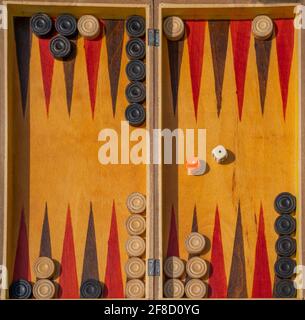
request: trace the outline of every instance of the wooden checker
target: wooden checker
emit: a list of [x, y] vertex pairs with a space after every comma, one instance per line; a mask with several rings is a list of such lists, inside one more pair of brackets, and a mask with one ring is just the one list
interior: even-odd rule
[[193, 299], [200, 299], [205, 297], [207, 293], [207, 287], [205, 283], [202, 280], [198, 279], [192, 279], [188, 281], [187, 282], [185, 286], [185, 294], [188, 298]]
[[136, 213], [134, 214], [142, 213], [145, 211], [146, 207], [146, 200], [144, 195], [138, 192], [132, 192], [128, 197], [126, 203], [126, 205], [128, 209], [131, 213]]
[[187, 251], [191, 254], [199, 254], [204, 250], [206, 243], [204, 236], [197, 232], [191, 232], [187, 237], [185, 241], [185, 246]]
[[98, 19], [95, 16], [91, 15], [82, 15], [78, 21], [77, 26], [79, 32], [81, 36], [85, 37], [87, 39], [92, 40], [96, 38], [100, 35], [100, 23]]
[[132, 279], [127, 282], [126, 285], [125, 293], [126, 297], [132, 299], [143, 298], [145, 294], [145, 286], [144, 282], [138, 279]]
[[181, 39], [184, 35], [184, 24], [183, 20], [179, 17], [175, 16], [170, 16], [172, 17], [168, 17], [164, 20], [163, 29], [163, 30], [167, 38], [172, 41], [177, 41]]
[[33, 296], [37, 299], [41, 299], [45, 300], [47, 299], [51, 299], [54, 297], [56, 290], [55, 286], [53, 282], [47, 279], [41, 279], [36, 282], [33, 287]]
[[128, 259], [125, 265], [125, 271], [128, 278], [133, 279], [138, 279], [143, 278], [143, 277], [145, 274], [145, 264], [143, 260], [137, 257], [133, 257]]
[[182, 281], [178, 279], [168, 279], [164, 284], [164, 293], [165, 297], [170, 298], [182, 298], [184, 295], [184, 285]]
[[194, 257], [190, 259], [189, 259], [186, 264], [186, 272], [190, 278], [201, 278], [207, 273], [208, 267], [207, 269], [207, 264], [202, 258], [198, 257]]
[[39, 257], [36, 261], [33, 268], [33, 271], [36, 277], [40, 279], [48, 279], [52, 277], [55, 271], [55, 265], [51, 258], [45, 257]]
[[164, 263], [164, 271], [165, 275], [169, 278], [180, 278], [183, 274], [185, 270], [185, 265], [183, 261], [179, 258], [174, 256], [167, 258]]
[[138, 236], [132, 236], [127, 239], [125, 247], [127, 254], [131, 257], [138, 257], [143, 255], [146, 247], [144, 239]]
[[265, 40], [269, 38], [270, 38], [273, 33], [274, 25], [273, 27], [273, 22], [271, 18], [265, 15], [256, 16], [252, 23], [252, 30], [254, 37], [260, 40]]
[[129, 216], [127, 220], [126, 221], [126, 226], [127, 232], [131, 235], [140, 235], [144, 233], [146, 228], [146, 222], [144, 217], [138, 214], [134, 214], [130, 216]]

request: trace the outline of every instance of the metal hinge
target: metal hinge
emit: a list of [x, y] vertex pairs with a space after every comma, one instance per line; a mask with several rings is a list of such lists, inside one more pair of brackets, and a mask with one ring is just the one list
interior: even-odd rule
[[148, 275], [151, 276], [160, 276], [160, 260], [158, 259], [148, 259]]
[[160, 34], [159, 29], [148, 29], [148, 45], [151, 46], [158, 47], [160, 43]]

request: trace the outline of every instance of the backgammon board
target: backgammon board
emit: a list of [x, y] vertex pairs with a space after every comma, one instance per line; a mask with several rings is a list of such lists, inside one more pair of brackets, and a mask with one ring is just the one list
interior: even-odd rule
[[[301, 85], [304, 71], [304, 31], [295, 27], [296, 4], [273, 3], [269, 4], [223, 1], [217, 5], [209, 1], [102, 1], [42, 2], [6, 1], [1, 9], [7, 23], [0, 32], [1, 65], [0, 202], [0, 250], [3, 280], [2, 299], [96, 299], [237, 298], [303, 298], [303, 288], [295, 288], [296, 267], [303, 264], [304, 223], [302, 219], [304, 178], [302, 169], [304, 165], [304, 90]], [[181, 162], [178, 143], [181, 136], [172, 139], [171, 162], [165, 161], [168, 151], [164, 136], [161, 145], [161, 160], [156, 162], [154, 132], [159, 129], [163, 133], [177, 130], [186, 136], [193, 130], [196, 144], [193, 151], [186, 145]], [[203, 139], [195, 136], [204, 129]], [[119, 147], [112, 150], [111, 143]]]

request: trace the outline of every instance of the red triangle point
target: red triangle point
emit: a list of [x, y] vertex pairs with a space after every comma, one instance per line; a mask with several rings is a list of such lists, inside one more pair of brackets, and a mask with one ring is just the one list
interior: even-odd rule
[[22, 208], [20, 220], [19, 234], [18, 236], [17, 247], [14, 266], [13, 279], [15, 281], [21, 279], [27, 280], [30, 281], [31, 279], [30, 267], [29, 256], [29, 250], [28, 235], [26, 223], [25, 218], [24, 208]]
[[167, 253], [167, 257], [174, 256], [180, 257], [179, 256], [179, 248], [178, 233], [176, 220], [176, 216], [175, 211], [173, 205], [172, 207], [171, 214], [171, 218], [169, 234], [168, 245]]
[[99, 37], [93, 40], [89, 40], [85, 39], [84, 42], [84, 47], [86, 59], [87, 71], [87, 75], [89, 88], [90, 102], [91, 106], [92, 118], [94, 118], [95, 105], [96, 101], [97, 84], [100, 59], [102, 40], [102, 35], [103, 25], [100, 21], [101, 31]]
[[294, 44], [294, 26], [293, 19], [276, 19], [275, 22], [277, 35], [276, 33], [276, 43], [278, 60], [278, 64], [280, 84], [282, 99], [283, 115], [285, 120], [286, 114], [287, 104], [289, 83], [290, 73], [293, 54]]
[[196, 120], [197, 118], [198, 105], [200, 90], [201, 80], [203, 60], [204, 50], [205, 30], [206, 26], [206, 21], [194, 20], [186, 20], [187, 39], [189, 51], [189, 61], [190, 67], [192, 88], [194, 108], [195, 114]]
[[41, 64], [41, 68], [43, 84], [45, 97], [45, 100], [47, 115], [49, 114], [49, 109], [51, 93], [52, 82], [54, 65], [54, 59], [50, 51], [49, 47], [50, 39], [40, 38], [39, 39], [40, 58]]
[[77, 274], [76, 261], [74, 245], [73, 232], [71, 216], [70, 206], [68, 206], [66, 222], [66, 226], [64, 238], [63, 249], [61, 263], [61, 272], [59, 282], [60, 288], [59, 293], [59, 297], [68, 299], [75, 298], [79, 298], [79, 292]]
[[119, 239], [118, 234], [116, 212], [115, 207], [115, 203], [113, 200], [111, 223], [108, 244], [107, 262], [106, 267], [105, 282], [104, 297], [109, 298], [124, 298], [122, 275], [121, 270], [121, 263], [119, 245]]
[[234, 68], [235, 73], [236, 89], [237, 98], [238, 104], [239, 120], [241, 120], [242, 116], [244, 97], [244, 90], [246, 74], [247, 64], [249, 49], [251, 33], [251, 20], [236, 20], [230, 22], [231, 34], [233, 54]]
[[265, 234], [265, 230], [263, 212], [263, 208], [261, 204], [259, 220], [258, 233], [256, 247], [255, 264], [253, 281], [252, 298], [272, 298], [272, 290], [270, 274], [268, 256], [266, 241]]
[[217, 205], [215, 215], [215, 219], [213, 235], [211, 258], [211, 265], [212, 271], [210, 276], [209, 283], [211, 290], [210, 298], [227, 298], [227, 280], [225, 270], [224, 258], [222, 242], [221, 230], [219, 212]]

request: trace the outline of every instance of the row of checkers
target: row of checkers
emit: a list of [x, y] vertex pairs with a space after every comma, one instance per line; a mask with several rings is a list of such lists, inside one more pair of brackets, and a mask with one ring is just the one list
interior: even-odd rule
[[[146, 199], [144, 195], [138, 192], [134, 192], [128, 196], [126, 205], [131, 214], [126, 221], [126, 227], [127, 231], [130, 236], [126, 243], [126, 250], [129, 258], [125, 266], [125, 270], [128, 280], [126, 285], [125, 294], [127, 298], [143, 298], [145, 295], [145, 285], [143, 280], [145, 273], [145, 263], [141, 258], [145, 252], [146, 248], [145, 240], [142, 238], [146, 228], [146, 222], [143, 216], [146, 210]], [[59, 273], [53, 260], [48, 257], [39, 257], [36, 261], [33, 267], [33, 271], [37, 281], [33, 284], [24, 279], [19, 279], [13, 282], [10, 287], [10, 299], [30, 299], [33, 297], [36, 299], [51, 299], [56, 297], [58, 289], [57, 284], [52, 281]], [[103, 285], [96, 279], [88, 279], [83, 281], [80, 290], [80, 298], [99, 299], [103, 294]]]
[[[268, 16], [264, 15], [259, 15], [254, 18], [252, 22], [252, 32], [254, 37], [259, 40], [266, 40], [271, 38], [274, 34], [275, 29], [273, 23], [272, 19]], [[164, 33], [168, 40], [173, 41], [177, 41], [181, 40], [184, 36], [185, 32], [185, 28], [183, 20], [179, 17], [175, 16], [170, 16], [164, 19], [163, 28]]]
[[[70, 40], [76, 37], [78, 33], [82, 36], [89, 40], [95, 40], [100, 34], [100, 23], [98, 19], [91, 15], [83, 15], [78, 21], [72, 14], [62, 14], [57, 16], [53, 26], [53, 19], [45, 13], [37, 13], [32, 16], [30, 22], [32, 32], [37, 36], [41, 38], [46, 38], [51, 37], [50, 43], [49, 45], [50, 51], [54, 58], [59, 59], [66, 59], [70, 57], [74, 51], [73, 44]], [[53, 36], [56, 30], [57, 35]]]
[[168, 278], [164, 284], [164, 296], [168, 298], [182, 298], [185, 296], [192, 299], [197, 299], [204, 298], [207, 293], [207, 286], [203, 279], [208, 273], [208, 266], [206, 261], [200, 257], [206, 246], [206, 241], [204, 236], [197, 232], [192, 232], [186, 237], [185, 244], [186, 249], [189, 254], [189, 258], [186, 263], [181, 259], [179, 257], [173, 256], [167, 258], [164, 263], [164, 275]]
[[[51, 280], [54, 279], [55, 275], [59, 273], [55, 265], [54, 261], [48, 257], [39, 257], [34, 264], [33, 271], [37, 279], [35, 283], [33, 284], [28, 281], [24, 279], [19, 279], [15, 281], [11, 284], [9, 293], [11, 299], [31, 299], [31, 298], [47, 300], [56, 297], [58, 289], [58, 285]], [[88, 279], [82, 283], [80, 290], [80, 298], [90, 298], [92, 299], [99, 298], [102, 296], [102, 284], [98, 280], [94, 279]]]
[[292, 237], [295, 235], [296, 225], [296, 220], [291, 216], [295, 213], [296, 207], [296, 197], [287, 192], [280, 193], [275, 199], [274, 204], [275, 210], [279, 213], [279, 217], [276, 219], [275, 226], [275, 230], [279, 236], [275, 246], [277, 257], [274, 267], [275, 273], [277, 277], [275, 285], [275, 295], [279, 298], [292, 298], [296, 296], [296, 290], [292, 278], [295, 272], [296, 262], [293, 258], [296, 252], [296, 240]]
[[129, 235], [126, 244], [126, 251], [129, 257], [125, 265], [125, 272], [128, 280], [127, 281], [125, 291], [125, 297], [133, 299], [145, 297], [145, 284], [143, 280], [144, 279], [146, 266], [143, 258], [142, 258], [145, 252], [146, 245], [144, 237], [145, 237], [146, 223], [144, 216], [146, 209], [146, 199], [144, 195], [138, 192], [134, 192], [129, 195], [127, 199], [126, 205], [131, 215], [126, 219], [126, 228]]
[[126, 88], [125, 93], [126, 98], [130, 104], [125, 111], [125, 117], [131, 126], [140, 126], [146, 121], [146, 112], [143, 103], [146, 98], [146, 88], [142, 81], [145, 81], [146, 73], [145, 63], [142, 61], [145, 57], [145, 43], [143, 39], [146, 30], [144, 17], [138, 16], [132, 16], [127, 19], [126, 24], [127, 32], [130, 38], [126, 46], [126, 52], [127, 56], [130, 60], [126, 67], [126, 72], [127, 76], [130, 81]]
[[[99, 37], [101, 32], [101, 27], [99, 19], [92, 15], [83, 15], [77, 21], [77, 18], [70, 14], [62, 14], [53, 19], [47, 13], [36, 13], [31, 17], [30, 22], [32, 32], [40, 38], [50, 38], [50, 50], [54, 58], [62, 59], [67, 58], [71, 55], [72, 49], [72, 44], [70, 40], [77, 37], [78, 33], [86, 39], [89, 40], [93, 40]], [[145, 34], [145, 20], [139, 16], [132, 16], [126, 19], [126, 29], [127, 33], [130, 38], [126, 46], [126, 52], [130, 60], [142, 60], [145, 56], [145, 42], [141, 39]], [[58, 34], [54, 36], [55, 32]]]
[[45, 257], [39, 257], [36, 261], [33, 267], [33, 271], [36, 277], [37, 281], [33, 285], [29, 282], [23, 279], [15, 280], [10, 287], [10, 298], [15, 299], [30, 299], [32, 296], [36, 299], [50, 299], [54, 297], [56, 292], [56, 287], [52, 279], [55, 273], [55, 265], [52, 259]]
[[[144, 59], [146, 54], [145, 39], [146, 28], [145, 19], [140, 16], [134, 15], [126, 19], [126, 29], [129, 39], [126, 45], [126, 54], [129, 60], [125, 71], [130, 83], [126, 86], [125, 95], [129, 104], [125, 111], [125, 117], [131, 126], [140, 126], [146, 121], [146, 111], [142, 104], [146, 98], [146, 89], [143, 83], [146, 77], [146, 69], [145, 64], [142, 60]], [[49, 46], [51, 54], [57, 59], [67, 59], [72, 56], [74, 49], [74, 44], [71, 40], [76, 37], [78, 33], [89, 41], [97, 38], [101, 34], [100, 22], [94, 15], [83, 15], [77, 20], [72, 14], [63, 14], [56, 17], [54, 24], [52, 18], [45, 13], [37, 13], [31, 17], [30, 25], [33, 33], [37, 36], [43, 38], [51, 37]], [[55, 28], [57, 35], [52, 36]]]

